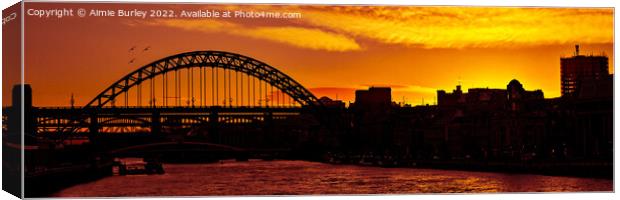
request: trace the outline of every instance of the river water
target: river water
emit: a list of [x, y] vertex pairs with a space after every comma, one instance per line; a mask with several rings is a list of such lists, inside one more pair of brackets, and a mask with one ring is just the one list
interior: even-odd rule
[[59, 197], [97, 197], [140, 196], [198, 196], [221, 195], [300, 195], [323, 194], [405, 194], [428, 193], [481, 193], [510, 192], [613, 191], [613, 181], [604, 179], [565, 177], [519, 174], [514, 174], [407, 168], [386, 168], [346, 165], [335, 165], [303, 161], [252, 161], [246, 162], [229, 162], [206, 164], [164, 164], [165, 175], [142, 175], [112, 176], [67, 188], [52, 195]]

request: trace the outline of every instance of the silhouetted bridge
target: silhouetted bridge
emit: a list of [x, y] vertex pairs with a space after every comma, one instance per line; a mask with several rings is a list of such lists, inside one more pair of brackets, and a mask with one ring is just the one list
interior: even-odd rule
[[147, 131], [154, 134], [162, 133], [171, 128], [183, 128], [201, 126], [217, 126], [223, 124], [247, 124], [266, 123], [276, 120], [282, 120], [302, 114], [305, 110], [300, 107], [231, 107], [210, 106], [206, 107], [105, 107], [101, 108], [49, 107], [35, 108], [34, 112], [37, 117], [37, 131], [44, 134], [63, 133], [84, 133], [88, 134], [105, 133], [137, 133]]
[[[110, 85], [83, 107], [25, 107], [25, 132], [34, 137], [58, 141], [88, 137], [93, 142], [100, 141], [104, 138], [127, 137], [122, 135], [137, 135], [160, 138], [154, 142], [178, 141], [180, 137], [190, 137], [204, 141], [233, 146], [270, 148], [279, 141], [289, 145], [301, 137], [305, 137], [321, 123], [323, 106], [312, 93], [292, 78], [273, 67], [255, 59], [237, 54], [218, 51], [196, 51], [169, 56], [141, 67]], [[3, 117], [10, 122], [10, 113], [15, 113], [10, 107], [4, 110], [9, 116]], [[262, 143], [257, 146], [252, 143]]]
[[73, 97], [69, 107], [32, 107], [32, 88], [28, 85], [14, 86], [12, 107], [3, 108], [4, 131], [8, 134], [4, 143], [18, 146], [21, 142], [21, 133], [25, 133], [25, 173], [27, 188], [37, 188], [43, 191], [28, 190], [27, 196], [36, 196], [83, 180], [108, 175], [111, 170], [113, 157], [139, 157], [160, 159], [164, 161], [196, 162], [233, 158], [239, 159], [283, 157], [302, 148], [300, 156], [318, 150], [305, 146], [325, 130], [325, 122], [331, 121], [324, 107], [312, 93], [292, 78], [275, 68], [252, 58], [233, 53], [217, 51], [197, 51], [173, 55], [145, 65], [127, 74], [107, 87], [84, 106], [75, 106]]
[[202, 124], [216, 125], [222, 123], [251, 123], [282, 119], [316, 109], [320, 104], [315, 96], [300, 84], [277, 69], [257, 60], [237, 54], [218, 51], [198, 51], [174, 55], [148, 64], [128, 74], [108, 87], [83, 107], [35, 108], [37, 133], [63, 133], [86, 132], [90, 133], [111, 132], [131, 132], [143, 128], [149, 128], [151, 133], [160, 133], [165, 127], [174, 126], [181, 127]]

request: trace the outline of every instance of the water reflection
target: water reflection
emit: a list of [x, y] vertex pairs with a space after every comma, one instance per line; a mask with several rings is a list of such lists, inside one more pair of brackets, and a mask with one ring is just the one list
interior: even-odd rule
[[579, 191], [612, 191], [612, 180], [534, 175], [512, 174], [442, 170], [398, 168], [384, 168], [343, 165], [334, 165], [302, 161], [250, 161], [248, 162], [229, 162], [209, 164], [164, 164], [166, 175], [148, 175], [114, 176], [68, 188], [55, 194], [60, 197], [95, 196], [191, 196], [222, 195], [284, 195], [307, 194], [399, 194], [432, 193], [538, 192]]

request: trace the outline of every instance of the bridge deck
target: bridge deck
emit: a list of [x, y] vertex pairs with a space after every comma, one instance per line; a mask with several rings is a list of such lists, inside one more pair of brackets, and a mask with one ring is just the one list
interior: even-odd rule
[[99, 114], [114, 113], [150, 113], [154, 112], [165, 113], [202, 113], [217, 112], [224, 113], [228, 112], [233, 113], [241, 113], [245, 112], [252, 113], [277, 112], [300, 112], [307, 109], [300, 107], [248, 107], [244, 106], [236, 107], [208, 106], [195, 106], [191, 107], [179, 106], [173, 106], [161, 107], [163, 106], [151, 107], [144, 106], [140, 107], [135, 106], [133, 107], [104, 107], [100, 108], [74, 107], [38, 107], [34, 108], [38, 113], [53, 112], [61, 111], [62, 112], [95, 112]]

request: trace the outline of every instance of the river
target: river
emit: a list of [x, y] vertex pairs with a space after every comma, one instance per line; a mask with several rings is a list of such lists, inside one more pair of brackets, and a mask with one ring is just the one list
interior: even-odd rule
[[605, 179], [567, 177], [521, 174], [510, 174], [500, 173], [408, 168], [385, 168], [349, 165], [336, 165], [304, 161], [266, 161], [253, 160], [246, 162], [229, 161], [221, 163], [201, 164], [164, 164], [165, 175], [142, 175], [112, 176], [67, 188], [51, 195], [57, 197], [100, 197], [139, 196], [198, 196], [221, 195], [299, 195], [322, 194], [406, 194], [429, 193], [484, 193], [507, 192], [548, 192], [613, 191], [613, 181]]

